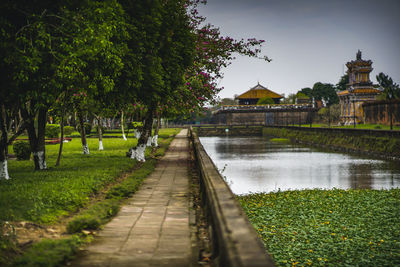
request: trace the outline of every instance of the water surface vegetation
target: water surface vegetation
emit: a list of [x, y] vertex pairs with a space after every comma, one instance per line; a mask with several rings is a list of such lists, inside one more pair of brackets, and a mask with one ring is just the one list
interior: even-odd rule
[[310, 265], [323, 266], [400, 266], [400, 189], [380, 190], [358, 189], [340, 190], [342, 189], [324, 190], [315, 189], [253, 194], [238, 196], [240, 202], [254, 227], [278, 266], [306, 266]]

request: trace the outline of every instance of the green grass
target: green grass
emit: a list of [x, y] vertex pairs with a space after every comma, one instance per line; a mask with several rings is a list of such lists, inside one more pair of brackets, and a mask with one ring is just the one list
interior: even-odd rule
[[[390, 125], [374, 124], [356, 124], [356, 128], [359, 129], [379, 130], [390, 130]], [[354, 126], [353, 125], [339, 126], [335, 124], [331, 124], [331, 128], [354, 128]], [[312, 127], [327, 128], [329, 127], [328, 124], [312, 124]], [[393, 130], [400, 130], [400, 126], [393, 126]], [[302, 124], [301, 127], [310, 127], [310, 124]], [[297, 125], [294, 126], [298, 126], [298, 123]]]
[[336, 190], [310, 190], [255, 194], [238, 197], [251, 222], [264, 243], [267, 250], [273, 257], [278, 266], [290, 266], [294, 265], [305, 266], [309, 265], [324, 266], [400, 266], [400, 189], [382, 190]]
[[[65, 143], [61, 166], [54, 168], [59, 145], [46, 145], [47, 164], [49, 169], [44, 171], [33, 171], [33, 161], [21, 161], [9, 160], [9, 168], [10, 180], [0, 182], [0, 221], [18, 221], [22, 220], [43, 223], [51, 223], [57, 221], [60, 217], [86, 205], [91, 197], [101, 190], [107, 185], [115, 181], [117, 177], [135, 167], [136, 162], [125, 156], [129, 148], [136, 144], [136, 138], [125, 141], [121, 139], [103, 139], [104, 151], [98, 151], [98, 139], [87, 139], [91, 155], [83, 155], [80, 140], [75, 137], [72, 142]], [[176, 134], [177, 129], [163, 129], [160, 136], [164, 137]]]
[[45, 239], [35, 244], [30, 248], [22, 256], [17, 258], [12, 264], [12, 266], [31, 267], [48, 267], [59, 266], [63, 263], [72, 258], [78, 250], [81, 245], [86, 242], [85, 238], [82, 238], [75, 234], [74, 236], [57, 240]]
[[[60, 219], [62, 215], [66, 215], [79, 209], [81, 210], [67, 223], [67, 232], [72, 233], [78, 233], [84, 229], [97, 229], [111, 219], [118, 211], [124, 200], [135, 192], [145, 177], [153, 171], [156, 163], [156, 158], [163, 155], [175, 135], [181, 129], [164, 129], [160, 131], [159, 148], [153, 154], [153, 158], [149, 158], [124, 179], [116, 180], [119, 176], [125, 172], [133, 169], [137, 163], [124, 155], [130, 147], [135, 144], [137, 140], [108, 139], [104, 141], [105, 151], [98, 151], [94, 149], [97, 145], [97, 139], [88, 139], [91, 155], [82, 155], [80, 140], [76, 139], [66, 144], [61, 167], [52, 167], [45, 171], [33, 171], [33, 161], [10, 161], [9, 168], [12, 179], [0, 182], [0, 264], [10, 264], [10, 258], [18, 249], [15, 245], [15, 236], [9, 236], [1, 231], [7, 225], [2, 222], [23, 220], [41, 223], [53, 223]], [[12, 266], [58, 266], [72, 257], [76, 252], [79, 246], [89, 241], [86, 237], [75, 235], [59, 240], [51, 240], [45, 239], [33, 245], [24, 254], [13, 261]], [[48, 145], [47, 150], [47, 163], [53, 165], [58, 151], [58, 145]], [[90, 198], [106, 187], [109, 186], [102, 196], [97, 198], [94, 203]], [[146, 153], [149, 157], [150, 149]]]
[[282, 142], [287, 143], [285, 142], [290, 142], [290, 139], [286, 138], [273, 138], [269, 139], [269, 141], [274, 142]]

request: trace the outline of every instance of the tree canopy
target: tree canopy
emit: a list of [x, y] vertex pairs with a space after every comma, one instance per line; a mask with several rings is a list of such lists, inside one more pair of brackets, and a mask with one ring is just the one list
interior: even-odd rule
[[379, 84], [383, 89], [384, 90], [383, 93], [384, 98], [389, 100], [393, 99], [397, 99], [400, 98], [400, 86], [396, 83], [387, 75], [381, 72], [376, 77], [377, 80]]
[[262, 97], [264, 98], [260, 98], [257, 103], [257, 105], [264, 105], [273, 104], [275, 103], [273, 99], [270, 97]]

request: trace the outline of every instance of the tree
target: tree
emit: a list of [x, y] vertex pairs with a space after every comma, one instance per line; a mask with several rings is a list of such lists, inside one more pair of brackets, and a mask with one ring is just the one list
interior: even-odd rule
[[73, 9], [65, 11], [65, 17], [72, 21], [67, 28], [69, 35], [74, 37], [68, 39], [64, 46], [64, 59], [59, 69], [60, 75], [64, 84], [66, 84], [78, 91], [74, 96], [79, 94], [82, 103], [79, 103], [78, 98], [75, 99], [74, 104], [78, 115], [81, 132], [81, 140], [84, 154], [89, 154], [89, 149], [87, 143], [83, 125], [84, 121], [84, 113], [89, 112], [88, 108], [102, 109], [118, 101], [115, 96], [119, 93], [118, 87], [114, 86], [119, 78], [124, 65], [122, 61], [127, 52], [127, 47], [126, 42], [128, 39], [127, 26], [124, 19], [124, 13], [120, 4], [114, 0], [107, 1], [85, 1], [80, 5], [78, 10]]
[[386, 99], [390, 100], [393, 99], [400, 98], [400, 86], [396, 83], [393, 82], [392, 78], [391, 78], [387, 75], [381, 72], [376, 77], [377, 80], [379, 84], [383, 89], [383, 94], [385, 98]]
[[283, 103], [284, 104], [295, 104], [296, 98], [296, 94], [295, 94], [291, 93], [293, 94], [288, 94], [288, 96], [284, 98]]
[[61, 47], [61, 42], [60, 25], [57, 17], [63, 4], [59, 1], [8, 1], [6, 0], [1, 2], [1, 28], [5, 37], [2, 41], [8, 49], [2, 59], [9, 64], [9, 68], [8, 72], [13, 82], [13, 93], [18, 96], [15, 102], [19, 105], [20, 113], [23, 119], [28, 132], [29, 140], [34, 159], [35, 169], [46, 169], [45, 152], [45, 127], [47, 116], [47, 110], [61, 90], [60, 84], [56, 83], [57, 77], [56, 69], [59, 63], [57, 56], [57, 47]]
[[[383, 95], [387, 100], [391, 101], [391, 100], [400, 98], [400, 86], [397, 84], [393, 82], [392, 78], [391, 78], [387, 75], [381, 72], [376, 77], [377, 80], [380, 86], [384, 89], [383, 94]], [[392, 110], [392, 106], [390, 102], [389, 103], [389, 113], [390, 127], [391, 131], [393, 129]]]
[[224, 98], [222, 99], [220, 104], [223, 105], [237, 105], [237, 101], [235, 99], [229, 98]]
[[300, 91], [299, 90], [297, 94], [301, 93], [310, 98], [314, 97], [313, 96], [312, 93], [312, 89], [308, 87], [304, 88], [303, 87]]
[[347, 84], [349, 83], [349, 79], [348, 74], [346, 74], [342, 76], [341, 77], [339, 81], [336, 85], [335, 87], [336, 91], [342, 91], [346, 90]]
[[262, 105], [275, 104], [274, 100], [271, 98], [267, 96], [266, 97], [260, 98], [257, 103], [257, 105]]
[[326, 105], [329, 106], [333, 104], [339, 103], [339, 99], [333, 85], [325, 83], [325, 84], [319, 82], [315, 83], [312, 89], [312, 96], [313, 96], [315, 100], [321, 100], [325, 101]]
[[335, 90], [334, 86], [331, 84], [325, 84], [318, 82], [316, 83], [315, 83], [313, 87], [312, 92], [314, 99], [318, 100], [322, 100], [325, 101], [326, 105], [328, 108], [328, 124], [330, 128], [331, 117], [330, 114], [330, 107], [331, 105], [339, 103], [339, 99]]
[[310, 97], [305, 94], [301, 92], [297, 92], [296, 97], [298, 99], [309, 99]]

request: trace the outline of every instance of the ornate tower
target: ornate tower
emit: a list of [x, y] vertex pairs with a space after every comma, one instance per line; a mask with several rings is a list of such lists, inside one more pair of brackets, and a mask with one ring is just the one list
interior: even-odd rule
[[349, 83], [346, 88], [352, 91], [356, 89], [372, 89], [372, 82], [371, 82], [369, 77], [370, 73], [373, 69], [371, 66], [373, 61], [369, 60], [363, 60], [362, 58], [362, 54], [360, 50], [358, 50], [355, 61], [351, 61], [346, 64], [347, 68], [348, 68], [347, 72], [349, 79]]
[[361, 51], [359, 49], [354, 60], [346, 63], [349, 80], [345, 90], [338, 93], [341, 109], [341, 122], [347, 125], [363, 122], [363, 116], [362, 103], [372, 101], [374, 101], [377, 95], [381, 93], [381, 91], [374, 88], [369, 76], [371, 71], [373, 70], [371, 60], [363, 60]]

